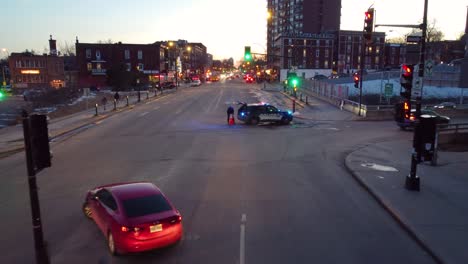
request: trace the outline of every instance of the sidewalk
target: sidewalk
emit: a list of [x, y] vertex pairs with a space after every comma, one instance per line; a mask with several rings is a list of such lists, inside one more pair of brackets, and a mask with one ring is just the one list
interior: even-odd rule
[[358, 181], [397, 221], [408, 233], [440, 263], [447, 263], [451, 264], [468, 263], [468, 252], [466, 248], [468, 244], [468, 152], [439, 152], [439, 166], [433, 167], [428, 164], [419, 164], [417, 173], [421, 182], [421, 192], [409, 191], [404, 188], [405, 178], [409, 173], [412, 144], [411, 140], [401, 140], [368, 145], [349, 154], [345, 161], [346, 166]]
[[[98, 106], [98, 116], [95, 115], [95, 107], [91, 107], [90, 109], [67, 116], [53, 119], [50, 120], [48, 126], [50, 138], [53, 138], [86, 125], [106, 118], [120, 112], [133, 107], [137, 104], [138, 98], [136, 95], [129, 96], [129, 106], [127, 106], [125, 97], [118, 102], [115, 112], [113, 102], [107, 104], [105, 111], [103, 106]], [[24, 146], [23, 131], [22, 125], [16, 125], [0, 129], [0, 158], [2, 158], [23, 150]], [[167, 90], [161, 95], [159, 92], [156, 98], [153, 93], [149, 96], [149, 100], [154, 100], [176, 92], [171, 90]], [[141, 103], [147, 100], [146, 93], [141, 93]]]

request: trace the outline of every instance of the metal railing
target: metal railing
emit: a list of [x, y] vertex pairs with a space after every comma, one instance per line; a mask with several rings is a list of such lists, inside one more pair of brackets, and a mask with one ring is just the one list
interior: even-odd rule
[[439, 133], [442, 132], [447, 132], [457, 134], [461, 132], [468, 132], [468, 123], [458, 123], [454, 124], [438, 124], [437, 128]]

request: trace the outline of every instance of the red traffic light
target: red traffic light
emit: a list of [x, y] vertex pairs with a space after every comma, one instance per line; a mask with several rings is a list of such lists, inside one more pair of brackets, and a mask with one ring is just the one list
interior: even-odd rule
[[372, 19], [372, 13], [368, 11], [366, 12], [365, 13], [365, 19], [366, 21]]
[[413, 68], [408, 65], [404, 64], [402, 67], [402, 74], [407, 77], [411, 76], [413, 71], [412, 69]]
[[354, 84], [355, 88], [359, 88], [360, 76], [358, 74], [354, 74], [353, 78], [354, 80]]

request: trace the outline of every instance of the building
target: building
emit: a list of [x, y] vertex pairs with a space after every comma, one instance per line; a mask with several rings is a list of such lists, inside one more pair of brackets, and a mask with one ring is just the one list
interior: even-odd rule
[[[267, 24], [267, 55], [268, 64], [272, 64], [280, 68], [290, 62], [281, 58], [283, 53], [297, 53], [301, 50], [290, 51], [283, 45], [292, 45], [289, 43], [302, 43], [301, 46], [304, 46], [303, 41], [318, 41], [312, 37], [308, 37], [308, 34], [324, 34], [339, 31], [340, 27], [341, 7], [341, 0], [299, 0], [295, 1], [285, 0], [268, 0], [267, 5], [268, 11], [270, 15]], [[300, 60], [293, 61], [298, 65], [305, 64]], [[293, 38], [291, 41], [286, 38]], [[311, 64], [315, 65], [315, 61]]]
[[202, 75], [207, 67], [207, 48], [201, 43], [191, 43], [186, 40], [179, 40], [175, 41], [160, 41], [155, 43], [165, 47], [165, 53], [166, 63], [164, 72], [172, 76], [177, 64], [177, 71], [179, 74], [179, 78], [187, 79], [187, 80], [196, 75], [197, 76]]
[[11, 77], [10, 82], [13, 89], [19, 90], [34, 89], [57, 88], [65, 87], [66, 85], [64, 71], [64, 62], [63, 57], [57, 57], [56, 41], [50, 36], [49, 42], [50, 52], [49, 54], [37, 55], [30, 52], [15, 53], [11, 53], [9, 59], [9, 65]]
[[149, 83], [151, 80], [158, 79], [162, 68], [164, 70], [164, 64], [165, 48], [158, 44], [127, 44], [119, 42], [117, 43], [79, 43], [77, 39], [76, 44], [76, 60], [78, 67], [78, 82], [80, 87], [86, 87], [95, 88], [108, 86], [106, 73], [112, 66], [125, 65], [127, 71], [139, 76], [132, 85], [143, 84]]
[[361, 60], [364, 55], [364, 69], [373, 70], [383, 69], [385, 61], [385, 32], [373, 32], [372, 37], [372, 41], [370, 44], [366, 44], [366, 48], [363, 56], [361, 51], [364, 47], [364, 39], [362, 31], [355, 31], [341, 30], [336, 33], [337, 44], [335, 48], [335, 54], [337, 54], [337, 62], [336, 67], [332, 67], [339, 73], [360, 70]]

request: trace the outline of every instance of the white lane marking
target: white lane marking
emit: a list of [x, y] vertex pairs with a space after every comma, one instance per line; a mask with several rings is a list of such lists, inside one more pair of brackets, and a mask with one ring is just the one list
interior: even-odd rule
[[388, 166], [381, 165], [373, 163], [362, 163], [361, 166], [364, 167], [380, 171], [393, 172], [398, 172], [398, 170], [396, 168]]
[[152, 109], [155, 110], [156, 110], [160, 108], [160, 106], [157, 106]]
[[181, 113], [182, 111], [182, 109], [180, 109], [175, 112], [176, 115]]
[[215, 109], [217, 109], [219, 105], [221, 99], [224, 92], [224, 90], [221, 90], [221, 92], [215, 106]]
[[94, 123], [97, 125], [98, 125], [102, 123], [104, 121], [101, 120]]
[[239, 264], [245, 264], [245, 225], [247, 220], [246, 215], [247, 214], [242, 214], [241, 220], [240, 231], [240, 253]]
[[144, 112], [139, 115], [141, 117], [142, 117], [148, 114], [150, 112]]

